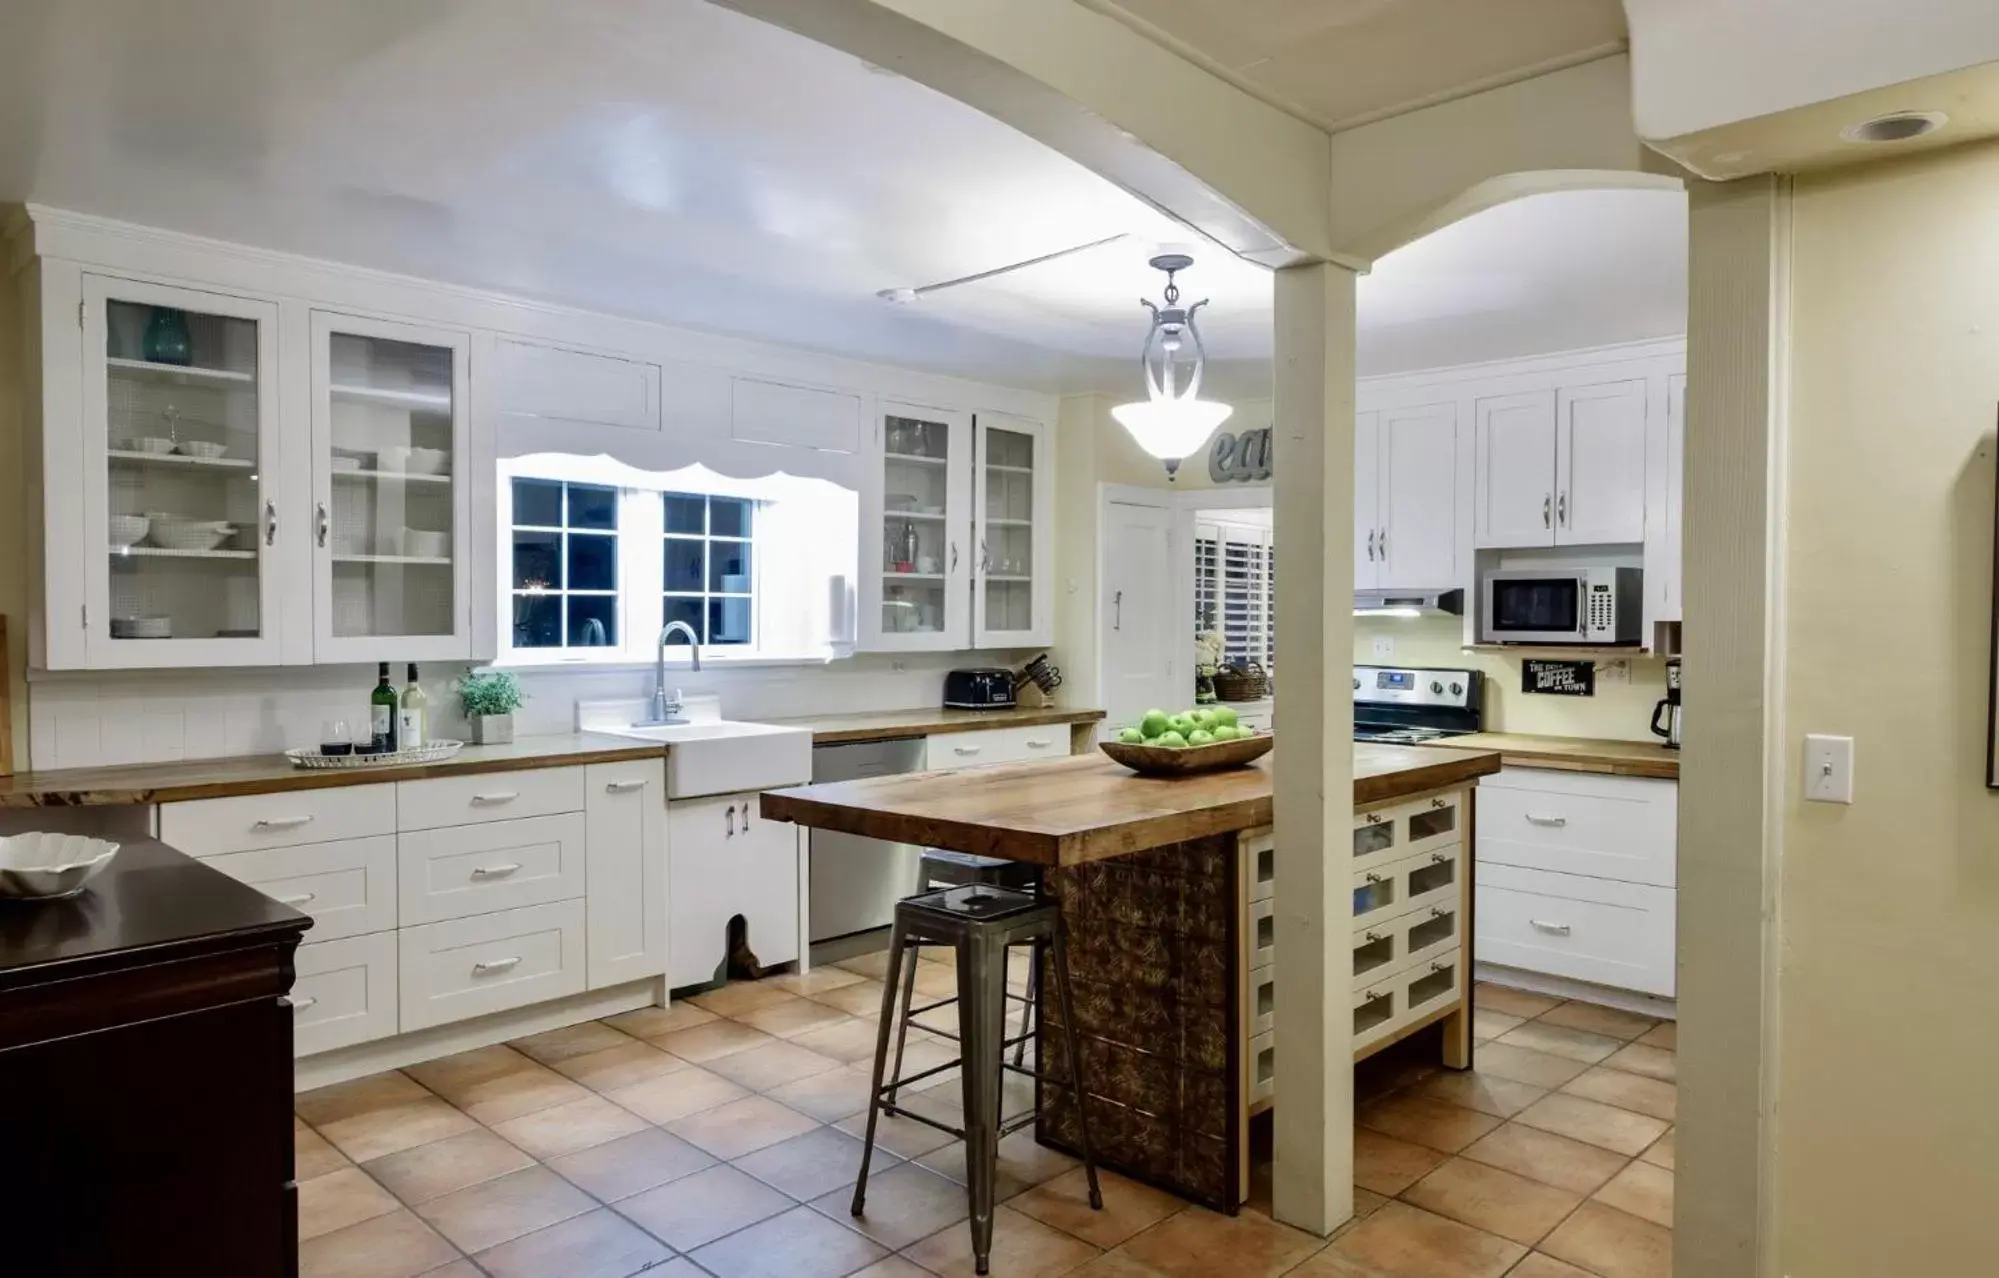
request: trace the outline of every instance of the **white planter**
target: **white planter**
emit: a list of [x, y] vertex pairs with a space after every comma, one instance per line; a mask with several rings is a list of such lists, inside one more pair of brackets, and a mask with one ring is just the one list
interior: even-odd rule
[[514, 724], [512, 714], [476, 715], [470, 717], [472, 741], [476, 744], [485, 745], [510, 744], [514, 739]]

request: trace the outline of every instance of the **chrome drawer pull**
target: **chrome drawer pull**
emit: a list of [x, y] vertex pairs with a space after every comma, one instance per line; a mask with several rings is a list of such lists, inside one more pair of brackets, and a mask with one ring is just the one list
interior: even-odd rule
[[522, 869], [522, 863], [503, 863], [495, 865], [475, 867], [470, 874], [474, 879], [489, 878], [504, 878]]
[[314, 819], [311, 814], [290, 817], [260, 819], [253, 823], [253, 830], [281, 830], [297, 828], [305, 825]]
[[518, 792], [498, 792], [491, 794], [475, 794], [470, 801], [474, 805], [497, 805], [511, 802], [518, 798]]
[[1440, 962], [1432, 962], [1429, 969], [1434, 973], [1443, 973], [1451, 970], [1451, 965]]
[[1447, 864], [1450, 858], [1442, 853], [1433, 853], [1430, 857], [1430, 863], [1438, 865]]
[[1565, 827], [1567, 823], [1566, 817], [1557, 815], [1539, 815], [1532, 813], [1527, 813], [1524, 818], [1532, 824], [1557, 828]]
[[963, 756], [975, 755], [981, 752], [982, 747], [972, 746], [954, 746], [954, 753]]
[[1448, 800], [1441, 798], [1434, 798], [1429, 801], [1429, 806], [1433, 809], [1442, 809], [1448, 806]]
[[502, 959], [477, 962], [473, 965], [473, 975], [483, 975], [507, 971], [521, 962], [521, 956], [513, 956]]
[[296, 994], [281, 996], [280, 1002], [294, 1011], [302, 1011], [315, 1005], [318, 1001], [316, 997], [309, 995]]
[[1535, 929], [1555, 935], [1566, 936], [1571, 934], [1572, 930], [1571, 925], [1563, 923], [1554, 923], [1536, 919], [1530, 919], [1530, 923]]
[[607, 782], [605, 786], [605, 792], [612, 794], [626, 793], [644, 788], [648, 782], [644, 780], [624, 780]]
[[290, 906], [302, 905], [310, 902], [316, 898], [316, 893], [312, 892], [298, 894], [276, 898], [278, 902]]
[[1382, 935], [1373, 931], [1367, 931], [1364, 934], [1366, 940], [1371, 943], [1378, 943], [1384, 939]]
[[1429, 910], [1430, 916], [1434, 919], [1441, 919], [1450, 917], [1450, 913], [1442, 909], [1433, 907]]
[[1381, 823], [1383, 819], [1380, 814], [1371, 812], [1364, 814], [1364, 821], [1370, 825], [1377, 825]]
[[1051, 740], [1047, 739], [1028, 739], [1025, 744], [1030, 748], [1037, 749], [1046, 748], [1053, 744]]
[[1380, 876], [1371, 872], [1364, 875], [1365, 881], [1370, 884], [1382, 884], [1385, 880]]

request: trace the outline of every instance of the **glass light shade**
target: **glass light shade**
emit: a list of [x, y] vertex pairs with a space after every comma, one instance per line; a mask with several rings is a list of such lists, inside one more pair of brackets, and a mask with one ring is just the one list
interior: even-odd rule
[[1232, 405], [1197, 399], [1156, 399], [1118, 405], [1112, 408], [1112, 414], [1148, 454], [1168, 463], [1175, 463], [1195, 453], [1221, 423], [1233, 413]]

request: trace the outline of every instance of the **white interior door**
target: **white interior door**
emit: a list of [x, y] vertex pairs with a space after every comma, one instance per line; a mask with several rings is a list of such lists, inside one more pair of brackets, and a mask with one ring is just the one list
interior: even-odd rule
[[1384, 411], [1380, 431], [1380, 541], [1377, 547], [1380, 586], [1397, 590], [1423, 588], [1449, 589], [1462, 583], [1455, 564], [1458, 540], [1457, 469], [1457, 407], [1455, 402]]
[[1384, 583], [1380, 575], [1382, 557], [1378, 545], [1383, 525], [1381, 518], [1379, 429], [1382, 413], [1371, 410], [1358, 413], [1356, 417], [1354, 479], [1355, 490], [1354, 559], [1354, 580], [1356, 589], [1372, 589]]
[[1174, 514], [1168, 507], [1113, 500], [1106, 504], [1100, 591], [1100, 666], [1107, 723], [1113, 728], [1133, 722], [1151, 707], [1174, 708], [1192, 701], [1191, 673], [1177, 670], [1176, 656], [1187, 641], [1185, 630], [1191, 619], [1177, 617]]
[[1556, 493], [1556, 398], [1553, 391], [1546, 390], [1478, 399], [1476, 403], [1475, 544], [1481, 548], [1533, 547], [1554, 545], [1554, 504]]
[[1645, 532], [1646, 385], [1642, 378], [1563, 390], [1558, 393], [1558, 480], [1556, 542], [1567, 545], [1642, 542]]

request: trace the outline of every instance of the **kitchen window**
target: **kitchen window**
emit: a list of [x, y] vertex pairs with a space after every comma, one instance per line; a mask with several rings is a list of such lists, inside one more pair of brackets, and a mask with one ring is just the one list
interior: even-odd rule
[[704, 646], [753, 645], [755, 633], [754, 553], [752, 534], [755, 518], [755, 503], [738, 498], [671, 492], [662, 494], [664, 528], [663, 559], [663, 622], [686, 621]]
[[1269, 527], [1209, 518], [1204, 512], [1196, 518], [1194, 545], [1195, 635], [1215, 631], [1222, 635], [1224, 664], [1239, 666], [1254, 661], [1269, 673], [1275, 670], [1274, 548]]
[[610, 487], [529, 479], [512, 480], [512, 646], [517, 649], [617, 648], [620, 642], [619, 514], [620, 490]]

